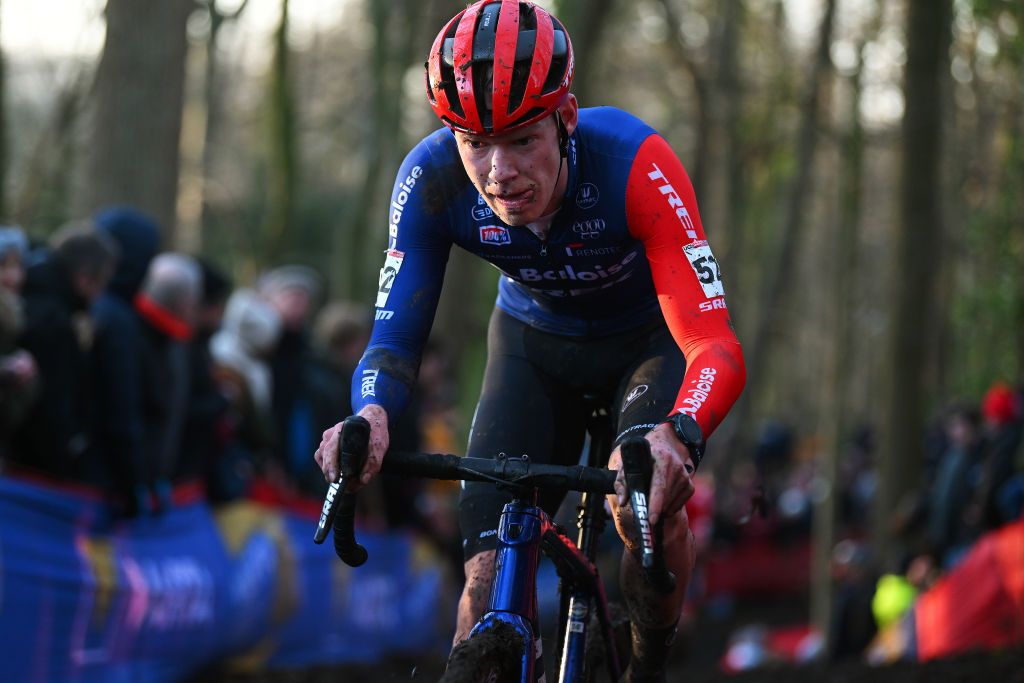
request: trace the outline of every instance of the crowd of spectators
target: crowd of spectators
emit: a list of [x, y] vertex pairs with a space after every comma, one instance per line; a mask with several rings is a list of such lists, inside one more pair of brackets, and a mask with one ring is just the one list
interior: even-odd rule
[[[5, 472], [104, 497], [115, 515], [126, 518], [160, 514], [183, 499], [206, 498], [214, 505], [245, 498], [318, 510], [327, 487], [312, 457], [323, 431], [350, 413], [350, 380], [372, 326], [372, 310], [358, 304], [325, 300], [323, 281], [315, 270], [299, 264], [282, 265], [237, 288], [219, 265], [187, 254], [161, 250], [160, 227], [149, 217], [131, 207], [114, 207], [61, 229], [46, 244], [31, 244], [20, 227], [0, 227], [0, 461]], [[448, 550], [455, 542], [453, 491], [397, 482], [368, 492], [365, 513], [369, 524], [425, 527]], [[439, 432], [452, 446], [455, 427], [450, 373], [430, 370], [446, 362], [442, 349], [432, 346], [422, 362], [426, 376], [408, 414], [396, 428], [392, 443], [405, 450], [437, 447]]]

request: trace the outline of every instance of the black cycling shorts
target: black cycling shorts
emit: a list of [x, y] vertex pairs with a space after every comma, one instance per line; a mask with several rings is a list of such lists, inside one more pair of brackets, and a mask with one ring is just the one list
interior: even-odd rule
[[[613, 405], [613, 421], [617, 441], [629, 433], [645, 434], [671, 412], [685, 373], [685, 359], [662, 319], [626, 332], [598, 338], [574, 338], [542, 332], [496, 308], [491, 317], [488, 334], [488, 355], [482, 390], [471, 428], [467, 456], [490, 459], [503, 452], [511, 456], [528, 455], [531, 462], [573, 465], [579, 461], [585, 437], [586, 416], [583, 395], [596, 394]], [[465, 559], [496, 547], [498, 521], [503, 507], [512, 497], [489, 483], [464, 482], [460, 498], [459, 513]], [[565, 493], [542, 489], [539, 504], [549, 515], [554, 515]]]

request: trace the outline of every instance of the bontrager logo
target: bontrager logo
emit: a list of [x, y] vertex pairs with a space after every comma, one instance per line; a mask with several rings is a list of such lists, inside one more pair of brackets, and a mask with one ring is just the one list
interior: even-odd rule
[[572, 229], [575, 233], [579, 234], [583, 239], [594, 239], [600, 236], [601, 232], [605, 230], [606, 226], [606, 222], [602, 219], [593, 219], [589, 220], [579, 221], [574, 222]]
[[649, 387], [645, 384], [635, 386], [634, 389], [629, 392], [624, 401], [620, 412], [625, 412], [629, 405], [633, 403], [638, 398], [645, 393], [646, 393]]
[[677, 217], [684, 228], [687, 236], [691, 239], [696, 239], [698, 235], [692, 220], [682, 200], [656, 164], [651, 163], [653, 170], [647, 174], [651, 181], [664, 181], [658, 188], [661, 193], [666, 196], [669, 205], [674, 211]]
[[422, 175], [422, 168], [418, 166], [414, 166], [405, 180], [399, 183], [397, 187], [397, 191], [394, 195], [391, 204], [391, 209], [389, 229], [389, 248], [395, 248], [398, 234], [398, 227], [406, 204], [411, 196], [412, 190], [416, 183], [418, 178]]
[[575, 199], [577, 206], [582, 209], [590, 209], [598, 203], [600, 195], [598, 188], [593, 183], [584, 183], [578, 188]]

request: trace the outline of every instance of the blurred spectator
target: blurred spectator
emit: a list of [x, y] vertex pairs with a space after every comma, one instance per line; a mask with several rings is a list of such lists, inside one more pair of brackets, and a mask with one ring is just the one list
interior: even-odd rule
[[927, 513], [926, 530], [929, 546], [941, 564], [950, 551], [968, 541], [964, 515], [972, 495], [973, 483], [971, 471], [976, 462], [978, 442], [978, 413], [965, 406], [956, 406], [948, 411], [944, 421], [946, 450], [939, 456], [927, 497]]
[[276, 433], [275, 464], [283, 471], [285, 484], [310, 497], [321, 499], [326, 488], [322, 474], [310, 456], [316, 449], [323, 431], [337, 422], [345, 405], [349, 387], [312, 354], [309, 330], [311, 317], [321, 295], [321, 281], [316, 272], [302, 265], [286, 265], [271, 270], [259, 279], [258, 288], [260, 294], [280, 316], [283, 324], [281, 339], [271, 358], [273, 379], [272, 406]]
[[231, 404], [235, 435], [252, 459], [261, 463], [269, 457], [273, 441], [271, 413], [272, 389], [272, 377], [268, 360], [280, 338], [282, 322], [276, 312], [250, 289], [238, 289], [228, 299], [222, 328], [211, 337], [210, 348], [217, 385]]
[[[202, 272], [202, 292], [193, 337], [189, 344], [189, 395], [185, 426], [178, 458], [178, 476], [184, 479], [200, 478], [206, 481], [211, 500], [221, 501], [237, 497], [245, 492], [229, 484], [229, 480], [233, 482], [249, 480], [248, 457], [234, 458], [239, 448], [232, 448], [229, 442], [228, 401], [218, 388], [213, 375], [213, 360], [209, 348], [212, 337], [221, 327], [226, 303], [231, 291], [231, 282], [218, 267], [204, 259], [197, 259]], [[245, 471], [231, 475], [236, 466], [242, 466]]]
[[1021, 442], [1024, 425], [1020, 396], [1004, 383], [996, 382], [987, 391], [982, 401], [983, 434], [979, 462], [978, 486], [970, 514], [979, 527], [979, 531], [994, 529], [1015, 518], [1019, 511], [1005, 508], [1001, 503], [1004, 489], [1019, 471], [1016, 455]]
[[126, 514], [133, 515], [149, 509], [149, 493], [144, 482], [143, 423], [141, 350], [141, 323], [134, 307], [134, 300], [151, 262], [159, 250], [160, 235], [158, 226], [151, 218], [132, 208], [118, 207], [103, 211], [96, 216], [97, 230], [113, 239], [120, 247], [120, 259], [110, 284], [95, 304], [96, 337], [92, 355], [97, 381], [95, 397], [97, 409], [97, 449], [105, 465], [102, 483]]
[[838, 543], [833, 550], [831, 561], [831, 571], [835, 592], [834, 605], [831, 615], [832, 619], [827, 647], [829, 660], [833, 662], [859, 658], [877, 632], [872, 605], [877, 579], [870, 561], [869, 551], [863, 544], [847, 539]]
[[193, 258], [179, 253], [163, 253], [153, 259], [134, 302], [141, 321], [140, 349], [141, 393], [143, 422], [142, 447], [144, 455], [142, 479], [156, 495], [157, 510], [169, 508], [171, 500], [171, 478], [175, 473], [186, 413], [188, 394], [188, 344], [193, 332], [201, 291], [201, 270]]
[[[331, 302], [318, 314], [313, 327], [313, 344], [325, 361], [337, 374], [347, 387], [353, 372], [367, 344], [372, 326], [372, 314], [370, 309], [362, 305], [348, 302]], [[339, 415], [347, 415], [351, 413], [350, 399], [346, 398], [345, 405], [338, 407]]]
[[39, 369], [40, 393], [25, 419], [15, 431], [11, 451], [11, 459], [28, 468], [58, 479], [77, 481], [86, 480], [93, 464], [87, 457], [90, 444], [90, 425], [96, 402], [93, 393], [94, 386], [87, 361], [92, 334], [88, 310], [110, 279], [117, 257], [117, 247], [109, 237], [95, 231], [91, 224], [68, 226], [57, 233], [53, 241], [53, 249], [28, 269], [25, 281], [25, 326], [19, 342], [34, 357]]
[[19, 227], [0, 227], [0, 458], [5, 455], [14, 427], [24, 416], [30, 405], [36, 386], [37, 369], [33, 357], [16, 343], [24, 325], [24, 315], [21, 288], [25, 276], [24, 259], [28, 246], [27, 239]]

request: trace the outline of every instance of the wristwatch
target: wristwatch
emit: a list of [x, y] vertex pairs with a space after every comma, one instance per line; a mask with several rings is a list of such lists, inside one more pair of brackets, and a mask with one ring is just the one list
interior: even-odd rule
[[679, 441], [685, 445], [689, 451], [694, 464], [695, 469], [699, 468], [706, 446], [700, 426], [693, 417], [685, 413], [675, 413], [664, 421], [672, 425], [675, 434]]

